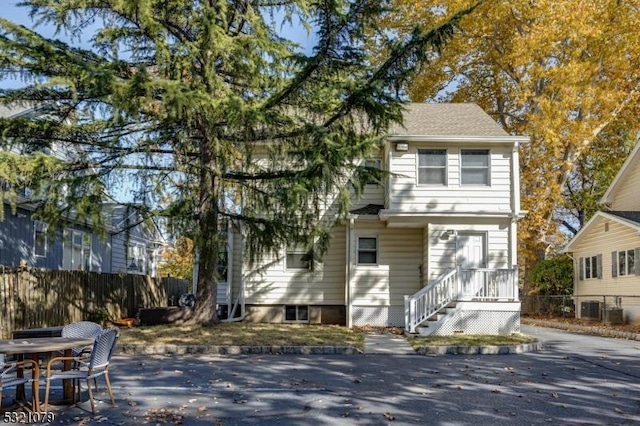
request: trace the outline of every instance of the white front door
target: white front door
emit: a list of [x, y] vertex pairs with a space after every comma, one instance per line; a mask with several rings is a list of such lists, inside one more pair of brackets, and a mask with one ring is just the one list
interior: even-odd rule
[[457, 240], [457, 266], [463, 269], [467, 269], [486, 268], [486, 234], [474, 233], [459, 233]]
[[460, 296], [464, 299], [477, 297], [485, 293], [484, 287], [486, 282], [485, 271], [478, 271], [477, 269], [486, 268], [486, 234], [482, 233], [464, 233], [458, 233], [457, 242], [457, 265], [460, 269], [460, 284], [461, 282]]

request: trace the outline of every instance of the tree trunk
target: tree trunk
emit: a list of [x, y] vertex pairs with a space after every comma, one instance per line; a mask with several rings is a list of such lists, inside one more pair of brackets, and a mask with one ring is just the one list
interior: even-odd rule
[[201, 162], [198, 225], [198, 232], [197, 236], [199, 257], [198, 281], [194, 314], [190, 322], [205, 325], [212, 325], [219, 322], [216, 309], [217, 303], [217, 296], [218, 274], [217, 267], [219, 254], [218, 215], [219, 190], [216, 179], [217, 161], [214, 148], [214, 142], [207, 138], [203, 138], [200, 147]]

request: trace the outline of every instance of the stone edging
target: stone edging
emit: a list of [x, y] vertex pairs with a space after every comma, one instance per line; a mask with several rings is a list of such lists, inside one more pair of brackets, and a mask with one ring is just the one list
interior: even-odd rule
[[531, 343], [503, 346], [428, 346], [418, 349], [417, 353], [423, 355], [496, 355], [519, 354], [539, 350], [543, 347], [541, 342], [533, 342]]
[[239, 346], [188, 345], [158, 344], [156, 345], [119, 345], [116, 350], [116, 353], [124, 354], [151, 355], [155, 354], [160, 355], [205, 354], [235, 355], [278, 354], [292, 354], [301, 355], [324, 354], [338, 354], [349, 355], [362, 354], [362, 350], [349, 346]]
[[621, 338], [632, 340], [640, 340], [640, 334], [637, 333], [611, 329], [599, 326], [585, 326], [581, 325], [534, 319], [528, 319], [522, 318], [521, 321], [522, 324], [552, 328], [560, 329], [574, 332], [608, 337]]

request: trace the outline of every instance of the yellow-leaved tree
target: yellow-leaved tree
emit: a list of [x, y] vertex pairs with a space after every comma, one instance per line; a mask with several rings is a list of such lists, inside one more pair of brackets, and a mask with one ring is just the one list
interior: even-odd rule
[[[532, 141], [521, 149], [522, 208], [530, 211], [520, 224], [520, 258], [528, 266], [542, 257], [552, 241], [557, 241], [559, 225], [567, 218], [558, 216], [567, 203], [567, 183], [577, 184], [571, 190], [581, 190], [577, 166], [592, 165], [586, 157], [597, 158], [610, 169], [602, 179], [609, 179], [623, 160], [640, 129], [639, 111], [640, 27], [640, 1], [598, 0], [497, 0], [485, 2], [461, 21], [462, 33], [456, 35], [446, 50], [433, 55], [430, 64], [413, 80], [407, 90], [412, 101], [477, 102], [511, 134], [528, 134]], [[473, 2], [469, 0], [393, 0], [394, 8], [380, 24], [383, 36], [409, 33], [416, 22], [426, 26], [439, 22]], [[599, 182], [598, 187], [606, 186], [609, 182]], [[376, 49], [375, 41], [370, 48]]]
[[164, 247], [161, 253], [162, 262], [159, 266], [159, 270], [160, 276], [167, 276], [187, 279], [191, 281], [192, 277], [194, 260], [194, 249], [193, 240], [183, 236], [179, 236], [175, 242]]

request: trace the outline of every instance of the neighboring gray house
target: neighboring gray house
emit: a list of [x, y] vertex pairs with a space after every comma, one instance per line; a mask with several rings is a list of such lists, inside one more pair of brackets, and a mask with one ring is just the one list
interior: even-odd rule
[[[163, 244], [161, 233], [155, 223], [142, 222], [137, 214], [125, 206], [105, 203], [103, 208], [107, 230], [106, 235], [101, 236], [89, 225], [76, 222], [70, 219], [64, 227], [52, 233], [47, 232], [47, 225], [31, 217], [36, 206], [30, 202], [29, 193], [22, 193], [18, 198], [15, 211], [5, 202], [1, 207], [4, 211], [4, 220], [0, 222], [0, 266], [14, 267], [23, 264], [28, 266], [61, 270], [78, 270], [111, 273], [124, 273], [156, 275], [160, 249]], [[0, 105], [0, 116], [7, 117], [23, 115], [38, 115], [34, 108], [10, 108]], [[55, 155], [65, 155], [62, 151]]]

